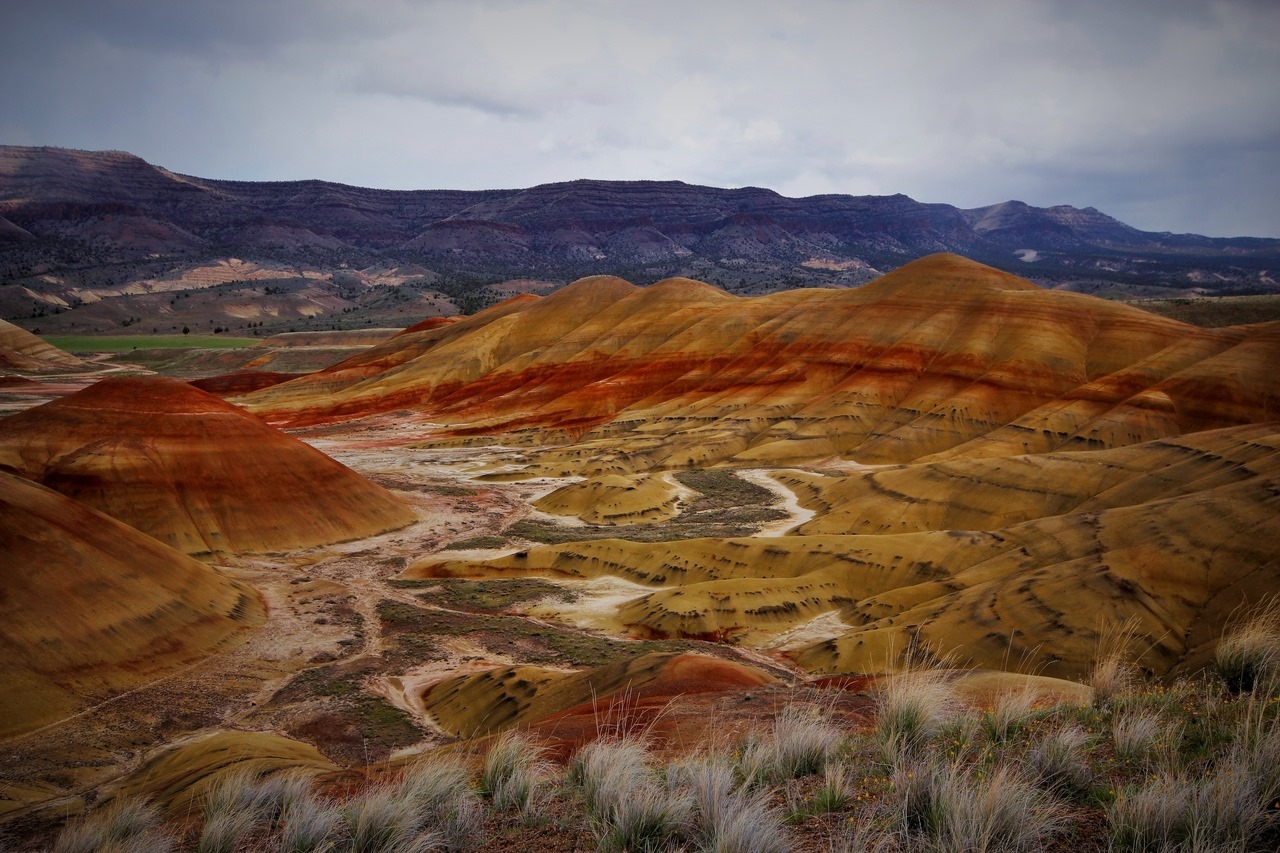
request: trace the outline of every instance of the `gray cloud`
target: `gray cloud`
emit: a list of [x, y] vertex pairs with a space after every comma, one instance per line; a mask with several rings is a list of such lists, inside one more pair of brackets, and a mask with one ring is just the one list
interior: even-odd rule
[[578, 177], [679, 179], [724, 186], [765, 185], [788, 194], [904, 192], [918, 199], [976, 206], [1016, 197], [1031, 203], [1093, 205], [1144, 229], [1280, 235], [1280, 95], [1280, 5], [1268, 2], [983, 0], [965, 3], [814, 0], [789, 5], [753, 0], [656, 0], [643, 4], [606, 0], [399, 0], [369, 4], [336, 0], [234, 0], [212, 5], [115, 0], [87, 4], [57, 0], [13, 12], [0, 39], [0, 58], [8, 84], [0, 98], [0, 141], [130, 150], [169, 168], [205, 176], [268, 179], [312, 177], [389, 187], [509, 187]]

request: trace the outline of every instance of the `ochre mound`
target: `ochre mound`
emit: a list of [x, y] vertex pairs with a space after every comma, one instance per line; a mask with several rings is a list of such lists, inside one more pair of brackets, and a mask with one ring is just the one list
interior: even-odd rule
[[[1158, 674], [1183, 671], [1206, 664], [1229, 613], [1246, 601], [1259, 601], [1280, 586], [1280, 437], [1273, 425], [1231, 429], [1111, 451], [912, 465], [833, 478], [791, 478], [814, 489], [806, 500], [824, 512], [804, 527], [816, 533], [767, 539], [703, 539], [657, 544], [607, 540], [537, 548], [494, 560], [441, 562], [427, 557], [410, 566], [406, 576], [483, 576], [620, 577], [654, 589], [618, 606], [613, 628], [645, 636], [718, 638], [760, 646], [788, 645], [806, 670], [823, 673], [884, 671], [915, 643], [988, 669], [1027, 664], [1050, 676], [1073, 678], [1086, 674], [1104, 628], [1136, 618], [1140, 624], [1142, 664]], [[825, 635], [796, 647], [783, 640], [822, 617]]]
[[591, 716], [601, 728], [607, 724], [611, 709], [623, 701], [631, 711], [640, 706], [662, 706], [676, 696], [730, 690], [744, 690], [776, 682], [774, 678], [760, 669], [710, 656], [691, 654], [655, 653], [581, 672], [573, 672], [533, 666], [512, 666], [449, 678], [429, 688], [424, 703], [438, 725], [454, 735], [470, 737], [542, 721], [544, 729], [564, 716]]
[[3, 582], [0, 610], [0, 735], [8, 735], [52, 722], [116, 691], [132, 688], [206, 654], [239, 631], [261, 622], [264, 611], [260, 600], [251, 589], [131, 528], [60, 494], [20, 478], [0, 473], [0, 578]]
[[80, 359], [49, 344], [42, 339], [13, 324], [0, 319], [0, 368], [8, 368], [36, 372], [63, 371], [84, 368], [85, 364]]
[[0, 468], [35, 480], [117, 518], [188, 554], [259, 552], [300, 548], [369, 536], [412, 523], [414, 514], [390, 493], [309, 446], [270, 427], [239, 408], [180, 381], [158, 377], [109, 378], [75, 394], [0, 421]]
[[339, 769], [312, 746], [274, 733], [233, 730], [214, 732], [183, 743], [149, 760], [126, 778], [115, 794], [121, 798], [143, 797], [173, 812], [188, 813], [201, 807], [203, 798], [220, 780], [233, 773], [250, 772], [260, 779], [281, 772], [314, 774], [333, 773]]
[[980, 456], [1120, 446], [1200, 430], [1265, 421], [1280, 409], [1280, 374], [1267, 366], [1280, 360], [1280, 324], [1204, 330], [1082, 294], [1043, 290], [1029, 282], [953, 255], [934, 255], [856, 289], [788, 291], [757, 298], [736, 298], [698, 282], [675, 278], [643, 289], [607, 276], [584, 279], [545, 298], [518, 297], [458, 322], [400, 336], [326, 371], [251, 394], [243, 402], [275, 424], [310, 424], [399, 409], [416, 409], [455, 437], [523, 432], [528, 443], [575, 441], [571, 449], [542, 452], [537, 469], [550, 474], [608, 474], [714, 464], [784, 465], [836, 456], [868, 463], [904, 462], [939, 454]]
[[660, 474], [642, 474], [638, 475], [604, 475], [563, 487], [537, 500], [534, 505], [539, 509], [550, 514], [574, 516], [589, 524], [602, 525], [616, 525], [665, 521], [679, 514], [681, 488]]

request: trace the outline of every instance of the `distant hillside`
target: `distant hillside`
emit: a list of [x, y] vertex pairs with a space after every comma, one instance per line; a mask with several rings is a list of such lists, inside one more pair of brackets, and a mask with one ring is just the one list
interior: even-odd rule
[[[1139, 231], [1092, 208], [1037, 208], [1015, 201], [969, 210], [894, 196], [824, 195], [793, 199], [762, 188], [720, 189], [667, 181], [620, 182], [585, 180], [508, 190], [376, 190], [318, 181], [232, 182], [179, 175], [123, 152], [86, 152], [52, 148], [0, 147], [0, 316], [46, 331], [112, 331], [137, 323], [140, 331], [176, 325], [318, 329], [474, 311], [506, 294], [489, 286], [513, 279], [533, 279], [533, 286], [553, 288], [585, 275], [608, 273], [643, 282], [674, 276], [694, 277], [745, 295], [802, 286], [852, 286], [928, 253], [954, 251], [1054, 288], [1151, 297], [1278, 291], [1273, 274], [1280, 262], [1280, 240], [1244, 237], [1227, 239]], [[181, 304], [174, 294], [219, 287], [216, 299]]]

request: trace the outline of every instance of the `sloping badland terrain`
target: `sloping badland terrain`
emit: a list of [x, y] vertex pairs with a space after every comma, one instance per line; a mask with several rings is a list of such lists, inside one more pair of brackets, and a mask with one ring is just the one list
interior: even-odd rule
[[[5, 597], [6, 690], [14, 707], [3, 772], [9, 833], [40, 840], [94, 799], [152, 798], [189, 847], [210, 831], [220, 784], [305, 771], [325, 802], [347, 802], [331, 836], [352, 844], [373, 797], [424, 796], [423, 772], [456, 773], [455, 798], [414, 802], [438, 817], [439, 845], [468, 846], [449, 819], [487, 837], [475, 850], [536, 842], [550, 850], [669, 849], [859, 850], [876, 838], [899, 849], [971, 849], [953, 826], [897, 808], [922, 796], [912, 779], [951, 779], [965, 802], [986, 802], [996, 776], [1026, 783], [1025, 810], [989, 849], [1165, 849], [1123, 834], [1135, 797], [1160, 796], [1158, 767], [1224, 779], [1233, 747], [1278, 750], [1271, 695], [1208, 678], [1225, 629], [1280, 586], [1280, 324], [1201, 328], [1076, 293], [1056, 291], [955, 255], [931, 255], [853, 290], [792, 290], [747, 299], [680, 277], [642, 288], [616, 277], [592, 276], [545, 296], [521, 294], [472, 316], [421, 322], [336, 364], [297, 378], [241, 374], [202, 383], [228, 400], [162, 377], [116, 377], [0, 421], [0, 461], [5, 499], [15, 598]], [[593, 798], [594, 753], [582, 744], [638, 731], [670, 765], [664, 791], [695, 799], [653, 845], [614, 837], [619, 812]], [[495, 741], [517, 730], [572, 764], [568, 782], [522, 818], [505, 817], [491, 776], [474, 803], [464, 781]], [[777, 843], [734, 847], [709, 810], [691, 754], [705, 747], [723, 767], [732, 814], [760, 814]], [[277, 849], [297, 821], [258, 816], [227, 849]], [[1262, 850], [1276, 839], [1259, 798], [1238, 848]], [[1064, 783], [1043, 755], [1063, 737], [1086, 768]], [[787, 731], [822, 741], [811, 761], [780, 770]], [[1143, 714], [1155, 732], [1142, 753], [1123, 732]], [[924, 711], [895, 718], [895, 697], [928, 695]], [[636, 801], [656, 795], [643, 773], [624, 785]], [[1163, 782], [1195, 792], [1200, 782], [1174, 774]], [[1253, 781], [1267, 760], [1239, 757]], [[108, 543], [137, 554], [128, 569]], [[1139, 671], [1160, 689], [1131, 689]], [[219, 560], [217, 571], [178, 552]], [[104, 594], [112, 608], [80, 603]]]

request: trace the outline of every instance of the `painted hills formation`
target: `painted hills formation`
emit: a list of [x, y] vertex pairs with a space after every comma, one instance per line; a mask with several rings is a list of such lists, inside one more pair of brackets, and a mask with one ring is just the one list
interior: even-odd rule
[[209, 653], [241, 631], [263, 622], [264, 606], [254, 590], [128, 526], [63, 495], [19, 477], [0, 472], [0, 581], [4, 587], [0, 602], [0, 737], [37, 727], [77, 711], [109, 694], [134, 687]]
[[875, 671], [915, 642], [984, 667], [1034, 666], [1047, 675], [1077, 677], [1087, 669], [1104, 626], [1137, 617], [1149, 642], [1140, 650], [1149, 669], [1163, 674], [1204, 663], [1227, 615], [1243, 601], [1265, 596], [1280, 580], [1280, 433], [1279, 324], [1201, 329], [1079, 294], [1053, 291], [951, 254], [915, 262], [854, 291], [789, 291], [746, 300], [686, 279], [638, 288], [616, 278], [588, 278], [544, 298], [520, 297], [455, 323], [408, 332], [328, 370], [248, 395], [241, 401], [273, 423], [302, 425], [412, 409], [432, 442], [525, 444], [528, 475], [587, 476], [588, 480], [544, 501], [558, 512], [582, 503], [582, 494], [629, 494], [618, 510], [630, 519], [667, 518], [672, 491], [659, 482], [617, 476], [708, 466], [806, 470], [773, 472], [815, 516], [788, 536], [655, 544], [608, 540], [536, 548], [488, 561], [423, 558], [409, 576], [489, 575], [618, 576], [651, 588], [619, 606], [613, 626], [637, 635], [721, 638], [767, 648], [783, 645], [805, 668], [818, 672]]
[[368, 536], [412, 523], [414, 513], [388, 492], [307, 445], [272, 428], [235, 406], [180, 381], [153, 376], [107, 378], [77, 393], [0, 421], [0, 469], [33, 480], [124, 522], [182, 552], [195, 555], [286, 550]]
[[74, 356], [54, 347], [35, 335], [13, 324], [0, 320], [0, 369], [12, 369], [35, 372], [63, 371], [76, 369], [84, 366], [83, 362]]

